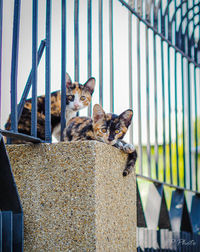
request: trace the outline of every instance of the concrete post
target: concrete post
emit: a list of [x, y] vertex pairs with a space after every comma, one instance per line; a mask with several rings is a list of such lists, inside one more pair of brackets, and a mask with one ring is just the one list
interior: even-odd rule
[[16, 182], [20, 196], [24, 212], [25, 230], [24, 251], [93, 251], [136, 251], [136, 181], [134, 173], [126, 177], [121, 176], [126, 163], [127, 155], [113, 147], [105, 144], [93, 141], [86, 141], [84, 142], [79, 142], [48, 144], [43, 144], [9, 145], [7, 148]]

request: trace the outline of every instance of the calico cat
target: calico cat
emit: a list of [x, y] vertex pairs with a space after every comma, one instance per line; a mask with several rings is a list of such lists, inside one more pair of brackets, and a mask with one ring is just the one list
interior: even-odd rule
[[[92, 96], [95, 86], [95, 78], [89, 78], [85, 84], [80, 84], [77, 82], [72, 83], [70, 76], [66, 72], [66, 112], [65, 114], [66, 122], [70, 120], [71, 118], [75, 117], [77, 112], [82, 109], [86, 107], [90, 104]], [[61, 120], [61, 91], [56, 91], [51, 93], [51, 126], [52, 134], [59, 142], [60, 138], [61, 128], [60, 124]], [[37, 98], [37, 137], [45, 140], [45, 96], [43, 95]], [[31, 134], [31, 99], [27, 99], [25, 103], [22, 114], [19, 121], [18, 126], [18, 132], [23, 133], [29, 135]], [[5, 130], [9, 130], [11, 126], [10, 117], [5, 126]], [[15, 142], [19, 140], [15, 140]]]
[[70, 120], [67, 124], [66, 131], [66, 136], [64, 140], [65, 141], [91, 140], [95, 140], [103, 142], [107, 144], [112, 145], [128, 154], [128, 158], [126, 166], [123, 172], [123, 176], [127, 176], [133, 169], [135, 165], [137, 158], [137, 153], [133, 145], [125, 143], [122, 139], [127, 131], [132, 119], [133, 113], [131, 109], [129, 109], [120, 114], [119, 116], [111, 113], [106, 114], [103, 109], [100, 105], [96, 104], [93, 108], [93, 119], [86, 117], [75, 117]]

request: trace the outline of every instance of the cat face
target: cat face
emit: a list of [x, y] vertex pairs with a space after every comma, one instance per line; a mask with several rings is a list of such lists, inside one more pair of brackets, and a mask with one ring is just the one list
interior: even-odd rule
[[80, 84], [77, 82], [72, 83], [70, 76], [67, 73], [66, 75], [66, 109], [69, 110], [73, 111], [77, 111], [86, 107], [90, 104], [93, 92], [94, 92], [95, 84], [95, 79], [93, 78], [89, 78], [87, 82], [84, 84]]
[[106, 114], [100, 105], [96, 104], [93, 108], [93, 127], [95, 138], [100, 141], [111, 145], [114, 145], [118, 139], [122, 139], [126, 133], [130, 124], [132, 119], [133, 113], [131, 109], [129, 109], [120, 114], [119, 116], [111, 113]]

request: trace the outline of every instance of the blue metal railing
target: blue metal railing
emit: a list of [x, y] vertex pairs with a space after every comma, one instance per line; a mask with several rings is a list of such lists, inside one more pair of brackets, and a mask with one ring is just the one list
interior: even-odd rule
[[[198, 189], [198, 182], [197, 175], [194, 184], [192, 178], [193, 163], [192, 158], [193, 152], [195, 157], [195, 172], [198, 173], [198, 109], [197, 104], [198, 98], [197, 77], [200, 65], [199, 55], [200, 51], [198, 46], [200, 42], [197, 38], [197, 32], [200, 26], [197, 19], [200, 3], [196, 1], [189, 5], [187, 0], [179, 3], [170, 0], [163, 8], [163, 1], [149, 3], [133, 1], [132, 5], [122, 0], [116, 1], [110, 0], [108, 7], [109, 60], [110, 92], [108, 99], [111, 113], [115, 111], [114, 87], [115, 67], [116, 62], [114, 40], [114, 4], [119, 1], [127, 11], [129, 33], [128, 37], [129, 87], [129, 101], [130, 107], [134, 107], [133, 91], [137, 88], [137, 98], [138, 150], [140, 158], [138, 162], [138, 170], [141, 175], [145, 174], [144, 160], [145, 156], [143, 149], [143, 134], [142, 130], [143, 118], [142, 112], [144, 108], [142, 101], [141, 90], [143, 86], [141, 73], [146, 75], [146, 138], [147, 174], [152, 178], [152, 165], [155, 164], [155, 180], [161, 178], [159, 161], [161, 157], [159, 153], [160, 144], [158, 140], [159, 124], [158, 112], [159, 108], [158, 93], [158, 72], [161, 71], [162, 107], [162, 164], [163, 181], [168, 183], [186, 187], [188, 183], [190, 189]], [[37, 142], [42, 141], [37, 136], [37, 68], [44, 52], [46, 52], [45, 73], [45, 142], [51, 142], [51, 106], [50, 102], [51, 84], [51, 5], [51, 0], [46, 0], [46, 39], [42, 40], [37, 52], [38, 30], [38, 2], [33, 0], [32, 31], [32, 67], [19, 104], [17, 107], [17, 83], [19, 35], [20, 12], [21, 0], [15, 0], [14, 5], [13, 34], [11, 76], [11, 136], [25, 137], [18, 133], [18, 123], [27, 97], [32, 86], [31, 134], [33, 138], [26, 137]], [[61, 121], [61, 132], [65, 127], [66, 90], [65, 83], [66, 64], [67, 54], [67, 39], [66, 34], [67, 24], [66, 20], [67, 10], [67, 1], [61, 0], [61, 7], [62, 11], [61, 24]], [[98, 50], [99, 96], [99, 103], [103, 105], [104, 89], [104, 70], [103, 27], [103, 1], [99, 0], [98, 5]], [[79, 13], [80, 1], [74, 1], [74, 72], [75, 80], [79, 81], [80, 62]], [[87, 5], [87, 45], [88, 78], [92, 73], [92, 12], [93, 8], [92, 1], [88, 0]], [[182, 150], [180, 150], [180, 139], [178, 128], [180, 124], [178, 117], [178, 111], [180, 107], [178, 103], [178, 58], [181, 58], [182, 119]], [[145, 24], [145, 43], [146, 59], [145, 63], [146, 73], [143, 73], [143, 61], [141, 54], [141, 31], [141, 24]], [[154, 147], [154, 155], [152, 155], [151, 126], [151, 114], [154, 110], [154, 132], [155, 138]], [[150, 44], [152, 44], [153, 52], [153, 88], [152, 90], [150, 76]], [[181, 174], [180, 169], [180, 151], [183, 151], [183, 165], [184, 179], [180, 179]], [[137, 79], [132, 75], [133, 63], [133, 55], [137, 62]], [[3, 7], [1, 2], [0, 8], [1, 14], [0, 27], [1, 31], [0, 42], [0, 49], [2, 44], [2, 21]], [[188, 155], [189, 184], [186, 178], [186, 151]], [[193, 134], [191, 124], [193, 111], [195, 115], [195, 130]], [[192, 77], [194, 81], [194, 94], [192, 93], [190, 82]], [[130, 137], [130, 142], [133, 142], [133, 126], [131, 126]], [[173, 174], [174, 166], [174, 145], [175, 151], [176, 174]], [[172, 124], [174, 124], [175, 132], [175, 142], [172, 136]], [[135, 55], [133, 51], [133, 44], [135, 40], [137, 50]], [[191, 95], [194, 95], [194, 112], [192, 106]], [[137, 29], [133, 35], [133, 25], [135, 21]], [[176, 117], [172, 118], [172, 107], [173, 105]], [[152, 94], [154, 98], [153, 106], [150, 102]], [[91, 115], [91, 105], [88, 109], [88, 114]], [[196, 144], [193, 151], [193, 137]], [[168, 10], [173, 6], [173, 14]], [[186, 126], [188, 130], [188, 137], [186, 137]], [[9, 136], [9, 131], [3, 133]], [[172, 65], [174, 69], [172, 79]], [[160, 53], [158, 50], [160, 43]], [[172, 89], [174, 93], [172, 98]], [[137, 85], [132, 82], [136, 81]]]
[[[87, 11], [87, 22], [85, 27], [87, 43], [87, 71], [86, 76], [90, 77], [96, 71], [98, 82], [97, 90], [99, 94], [97, 102], [105, 106], [105, 96], [109, 101], [108, 106], [111, 112], [116, 112], [116, 107], [121, 97], [117, 97], [116, 92], [118, 86], [121, 90], [125, 89], [116, 77], [116, 65], [121, 59], [119, 55], [123, 55], [127, 50], [128, 72], [126, 80], [128, 84], [128, 104], [137, 113], [136, 123], [131, 126], [129, 137], [129, 141], [137, 146], [139, 155], [137, 167], [137, 177], [170, 187], [180, 191], [190, 191], [199, 196], [200, 183], [198, 179], [199, 169], [199, 117], [200, 112], [198, 106], [200, 84], [199, 80], [200, 64], [200, 20], [199, 16], [200, 6], [199, 0], [185, 1], [136, 1], [112, 0], [108, 1], [99, 0], [96, 7], [96, 1], [88, 0], [86, 5]], [[38, 22], [37, 18], [38, 12], [38, 1], [33, 1], [32, 69], [29, 76], [20, 102], [17, 107], [17, 77], [18, 55], [20, 8], [20, 0], [15, 0], [14, 9], [11, 80], [11, 132], [3, 131], [9, 137], [19, 137], [36, 143], [42, 140], [37, 138], [37, 68], [44, 52], [46, 53], [45, 70], [45, 142], [51, 142], [51, 105], [50, 101], [51, 87], [51, 10], [52, 0], [46, 0], [46, 34], [38, 49], [37, 44]], [[65, 129], [66, 90], [65, 79], [67, 59], [67, 45], [70, 40], [67, 36], [67, 4], [67, 0], [61, 0], [61, 132]], [[73, 50], [74, 78], [78, 82], [82, 74], [81, 67], [81, 38], [80, 31], [82, 27], [79, 19], [83, 10], [80, 7], [81, 1], [76, 0], [71, 2], [73, 6], [73, 26], [72, 23], [74, 37], [73, 44]], [[31, 86], [32, 88], [32, 124], [31, 137], [18, 133], [17, 125]], [[128, 21], [128, 27], [127, 38], [124, 38], [123, 51], [117, 54], [116, 49], [116, 16], [121, 16], [117, 12], [119, 5]], [[1, 59], [2, 32], [2, 1], [0, 0], [0, 57]], [[108, 61], [105, 65], [105, 55], [108, 51]], [[109, 47], [104, 49], [105, 42], [109, 42]], [[97, 13], [95, 26], [93, 13]], [[91, 104], [88, 110], [88, 115], [91, 116]], [[110, 91], [106, 97], [106, 90]], [[1, 73], [1, 60], [0, 61], [0, 75]], [[109, 82], [105, 81], [108, 75]], [[106, 32], [104, 27], [108, 25]], [[96, 31], [92, 30], [94, 25]], [[60, 138], [63, 140], [63, 133]], [[137, 122], [137, 132], [135, 126]]]
[[[87, 46], [88, 54], [88, 74], [87, 72], [88, 78], [91, 76], [92, 76], [92, 4], [91, 0], [88, 0], [88, 11], [87, 16], [88, 20], [87, 27], [88, 32], [87, 36], [87, 40], [88, 48]], [[92, 107], [92, 103], [91, 103], [88, 108], [88, 115], [91, 116]]]
[[[148, 166], [148, 176], [151, 176], [151, 163], [152, 163], [150, 143], [150, 118], [149, 107], [152, 107], [149, 103], [149, 61], [148, 57], [149, 53], [149, 46], [148, 48], [149, 38], [148, 31], [152, 30], [154, 35], [152, 41], [154, 50], [153, 54], [154, 60], [154, 86], [155, 140], [154, 148], [155, 164], [155, 179], [159, 179], [159, 168], [158, 164], [159, 160], [158, 149], [158, 120], [157, 116], [158, 112], [157, 93], [157, 68], [157, 38], [161, 38], [161, 65], [162, 87], [163, 135], [163, 159], [164, 181], [165, 183], [167, 181], [166, 174], [166, 147], [169, 147], [169, 166], [170, 176], [168, 180], [171, 184], [176, 184], [180, 187], [179, 161], [179, 146], [178, 125], [177, 84], [177, 53], [181, 54], [182, 70], [182, 93], [183, 97], [182, 101], [183, 125], [183, 145], [184, 167], [184, 179], [186, 178], [185, 155], [185, 106], [188, 105], [188, 131], [189, 135], [188, 139], [189, 157], [189, 185], [190, 189], [198, 188], [197, 185], [197, 178], [195, 186], [193, 185], [192, 176], [192, 159], [191, 110], [190, 89], [191, 69], [188, 67], [192, 64], [195, 68], [194, 81], [195, 90], [197, 84], [196, 79], [196, 69], [199, 68], [199, 61], [194, 53], [192, 57], [192, 51], [195, 51], [195, 47], [197, 43], [194, 42], [194, 32], [190, 38], [189, 33], [189, 23], [194, 22], [194, 18], [197, 14], [194, 10], [194, 8], [200, 5], [193, 2], [193, 7], [188, 8], [188, 1], [182, 1], [178, 7], [175, 1], [168, 1], [163, 15], [163, 8], [161, 0], [155, 8], [155, 3], [153, 3], [148, 7], [154, 10], [150, 15], [146, 20], [141, 12], [142, 3], [138, 12], [136, 4], [132, 7], [127, 2], [119, 0], [133, 15], [137, 17], [137, 44], [138, 88], [138, 137], [139, 155], [141, 159], [139, 162], [139, 172], [142, 176], [144, 174], [142, 162], [143, 157], [141, 123], [141, 105], [140, 101], [141, 97], [141, 63], [140, 61], [141, 57], [140, 53], [141, 49], [140, 32], [140, 23], [144, 23], [146, 26], [146, 53], [147, 57], [146, 64], [147, 94], [147, 144]], [[198, 155], [197, 148], [198, 144], [197, 127], [197, 104], [195, 99], [195, 125], [196, 130], [195, 134], [196, 144], [195, 159], [196, 175], [197, 177], [198, 163]], [[172, 141], [172, 123], [175, 123], [175, 128], [176, 178], [173, 171], [174, 167], [172, 148], [174, 144]], [[185, 67], [183, 63], [184, 58], [188, 60], [187, 88], [188, 92], [187, 99], [187, 104], [185, 104], [184, 83], [185, 83], [184, 76]], [[175, 89], [175, 102], [175, 121], [172, 122], [172, 88]], [[172, 56], [172, 52], [174, 52], [174, 81], [172, 84], [171, 76]], [[163, 42], [167, 42], [167, 62], [165, 59], [163, 44]], [[170, 4], [174, 4], [174, 13], [170, 19], [169, 12]], [[168, 115], [168, 135], [166, 135], [166, 111]], [[177, 11], [181, 9], [181, 17], [178, 24], [177, 17]], [[187, 18], [188, 22], [184, 30], [182, 21]], [[165, 75], [166, 73], [168, 82], [166, 90], [165, 85]], [[193, 10], [193, 17], [188, 19], [189, 15]], [[168, 92], [167, 104], [166, 101], [166, 91]], [[165, 73], [165, 69], [166, 63], [168, 71]], [[186, 187], [186, 180], [184, 180], [184, 186]], [[192, 28], [199, 26], [198, 23]], [[166, 141], [166, 137], [168, 137], [168, 144]], [[185, 10], [183, 15], [183, 6]], [[197, 95], [196, 90], [195, 93], [195, 98]]]
[[65, 120], [66, 98], [66, 87], [65, 82], [66, 64], [66, 0], [62, 0], [62, 45], [61, 50], [62, 54], [61, 71], [61, 142], [63, 139], [63, 132], [66, 124]]
[[50, 65], [51, 59], [51, 0], [47, 0], [46, 3], [46, 65], [45, 74], [46, 78], [45, 85], [45, 127], [45, 141], [50, 142], [51, 142], [51, 117], [50, 113], [51, 109], [50, 95], [51, 85], [51, 74], [50, 76], [51, 70], [51, 63]]
[[14, 5], [14, 11], [13, 28], [13, 32], [12, 51], [12, 57], [11, 76], [11, 130], [15, 132], [19, 131], [18, 130], [17, 109], [17, 80], [18, 60], [19, 42], [19, 38], [20, 18], [20, 9], [21, 1], [19, 0], [15, 0]]
[[37, 137], [37, 54], [38, 28], [38, 1], [36, 0], [34, 1], [33, 2], [32, 26], [32, 101], [31, 120], [31, 135], [35, 137]]
[[100, 0], [99, 3], [99, 104], [103, 106], [103, 27], [102, 29], [103, 23], [103, 7], [102, 0]]

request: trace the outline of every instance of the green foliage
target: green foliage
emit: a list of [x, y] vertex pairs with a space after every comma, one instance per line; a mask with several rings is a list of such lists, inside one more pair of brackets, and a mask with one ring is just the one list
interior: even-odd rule
[[197, 146], [200, 146], [200, 118], [197, 118], [194, 123], [194, 137], [195, 135], [194, 139], [194, 143], [196, 147], [196, 134], [195, 136], [196, 132], [196, 128], [197, 130]]
[[[176, 147], [176, 143], [172, 143], [171, 146], [172, 167], [172, 177], [173, 181], [170, 181], [170, 152], [169, 145], [170, 144], [166, 145], [166, 159], [165, 157], [166, 163], [166, 182], [168, 183], [172, 183], [176, 185], [177, 185], [177, 162]], [[164, 149], [162, 145], [158, 145], [158, 178], [160, 181], [164, 181]], [[184, 186], [184, 171], [183, 150], [183, 144], [178, 145], [178, 158], [179, 174], [180, 186]], [[157, 179], [156, 176], [156, 170], [155, 151], [155, 147], [151, 145], [151, 160], [150, 164], [151, 168], [151, 176], [153, 179]], [[143, 147], [142, 158], [143, 174], [148, 177], [148, 162], [147, 147]], [[136, 172], [139, 173], [139, 170], [138, 163], [137, 161]]]

